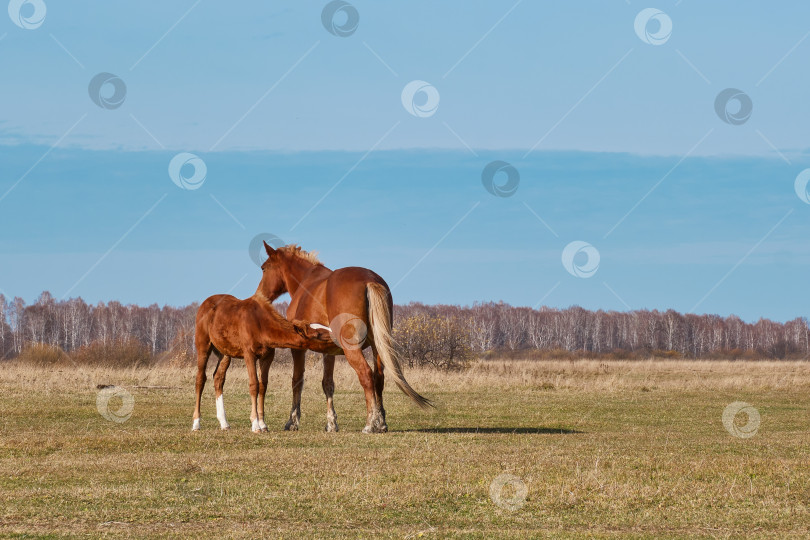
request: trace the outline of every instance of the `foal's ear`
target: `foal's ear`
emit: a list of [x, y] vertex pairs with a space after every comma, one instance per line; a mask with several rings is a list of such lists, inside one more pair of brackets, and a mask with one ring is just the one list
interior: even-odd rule
[[266, 241], [263, 241], [264, 246], [268, 256], [272, 256], [275, 251], [270, 245], [268, 245]]

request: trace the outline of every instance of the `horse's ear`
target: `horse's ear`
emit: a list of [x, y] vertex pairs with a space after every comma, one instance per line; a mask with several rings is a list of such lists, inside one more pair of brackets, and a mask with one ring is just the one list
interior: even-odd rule
[[266, 241], [263, 241], [264, 246], [268, 256], [272, 256], [275, 251], [270, 245], [268, 245]]

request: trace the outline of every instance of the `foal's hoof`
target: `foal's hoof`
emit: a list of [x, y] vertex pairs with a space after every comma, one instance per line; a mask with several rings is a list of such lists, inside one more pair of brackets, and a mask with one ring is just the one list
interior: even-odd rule
[[269, 432], [269, 429], [266, 427], [264, 427], [260, 429], [261, 434], [262, 433], [266, 433]]
[[224, 431], [228, 431], [230, 430], [230, 426], [228, 425], [226, 426], [221, 426], [221, 430]]
[[285, 424], [284, 429], [286, 431], [298, 431], [299, 429], [299, 424], [298, 422], [294, 422], [290, 420]]
[[370, 434], [371, 433], [384, 433], [388, 431], [387, 426], [385, 425], [378, 425], [374, 426], [366, 425], [362, 431], [362, 433]]
[[335, 423], [327, 423], [325, 429], [326, 432], [338, 432], [339, 430], [338, 425]]

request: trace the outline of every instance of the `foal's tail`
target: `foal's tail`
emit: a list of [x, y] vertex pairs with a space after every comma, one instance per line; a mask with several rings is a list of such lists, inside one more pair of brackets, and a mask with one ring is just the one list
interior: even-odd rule
[[369, 305], [369, 316], [374, 343], [383, 365], [392, 375], [397, 386], [419, 406], [426, 409], [434, 406], [431, 401], [416, 392], [409, 384], [405, 378], [395, 350], [393, 346], [392, 327], [392, 315], [390, 311], [388, 299], [389, 293], [388, 288], [379, 283], [372, 282], [367, 284], [367, 294]]

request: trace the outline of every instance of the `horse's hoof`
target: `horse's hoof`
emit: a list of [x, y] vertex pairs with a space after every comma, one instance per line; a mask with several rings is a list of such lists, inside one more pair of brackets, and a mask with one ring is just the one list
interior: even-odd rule
[[200, 431], [201, 426], [201, 422], [199, 418], [195, 418], [197, 419], [193, 419], [193, 424], [192, 431]]
[[221, 430], [224, 431], [228, 431], [230, 430], [230, 426], [229, 425], [227, 426], [221, 426]]
[[327, 424], [325, 428], [325, 431], [328, 432], [338, 432], [339, 429], [337, 424], [336, 423], [334, 424]]
[[374, 433], [384, 433], [388, 432], [387, 425], [377, 425], [373, 426], [369, 425], [365, 426], [362, 432], [367, 434]]
[[287, 431], [298, 431], [299, 429], [299, 424], [297, 423], [293, 423], [289, 420], [285, 425], [284, 430]]
[[265, 433], [269, 432], [269, 429], [266, 427], [264, 427], [260, 429], [260, 432]]

